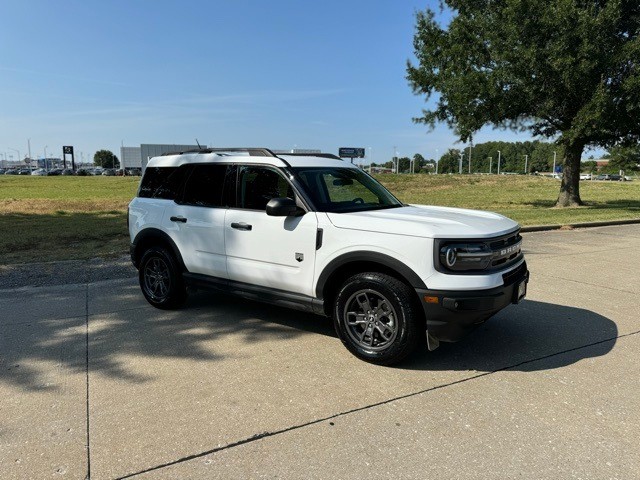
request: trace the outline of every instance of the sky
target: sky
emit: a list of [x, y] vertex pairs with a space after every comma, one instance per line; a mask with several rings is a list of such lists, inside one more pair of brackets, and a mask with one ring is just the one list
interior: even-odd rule
[[[440, 22], [448, 22], [452, 13], [439, 11], [439, 1], [391, 0], [352, 0], [309, 2], [300, 0], [168, 1], [23, 0], [2, 2], [0, 37], [0, 158], [25, 158], [30, 143], [31, 157], [62, 156], [62, 145], [74, 145], [77, 160], [89, 161], [98, 149], [108, 149], [119, 155], [120, 146], [138, 146], [143, 143], [196, 144], [221, 147], [242, 146], [266, 147], [276, 149], [307, 148], [336, 153], [339, 147], [363, 147], [373, 162], [388, 161], [396, 150], [401, 157], [420, 153], [427, 158], [439, 157], [449, 148], [463, 148], [449, 128], [440, 124], [434, 131], [411, 121], [425, 108], [425, 98], [413, 95], [406, 78], [406, 62], [413, 59], [413, 38], [416, 12], [429, 7], [437, 11]], [[475, 144], [490, 140], [523, 141], [532, 139], [528, 134], [485, 128], [474, 137]]]

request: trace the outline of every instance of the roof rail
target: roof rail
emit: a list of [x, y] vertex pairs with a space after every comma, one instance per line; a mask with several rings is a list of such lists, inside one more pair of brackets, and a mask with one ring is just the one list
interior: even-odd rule
[[342, 158], [339, 157], [333, 154], [327, 153], [280, 153], [277, 155], [294, 156], [300, 156], [319, 157], [324, 158], [335, 159], [343, 161]]
[[250, 148], [241, 147], [221, 148], [217, 147], [215, 148], [205, 148], [197, 149], [175, 152], [170, 152], [162, 154], [161, 156], [178, 155], [189, 153], [222, 153], [227, 152], [231, 153], [238, 152], [244, 152], [249, 153], [249, 156], [276, 157], [276, 155], [270, 150], [266, 148], [256, 148], [248, 147]]

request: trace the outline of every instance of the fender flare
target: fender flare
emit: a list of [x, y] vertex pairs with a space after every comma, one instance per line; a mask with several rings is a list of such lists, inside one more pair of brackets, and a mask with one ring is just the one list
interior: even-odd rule
[[356, 262], [371, 262], [380, 264], [395, 271], [405, 279], [413, 288], [426, 288], [425, 284], [415, 271], [400, 261], [388, 255], [376, 252], [366, 251], [356, 251], [343, 254], [330, 261], [321, 272], [316, 285], [315, 292], [317, 298], [323, 298], [323, 292], [327, 281], [335, 271], [346, 264]]
[[134, 265], [138, 268], [142, 252], [139, 252], [139, 246], [149, 240], [154, 240], [167, 244], [170, 248], [182, 269], [186, 270], [181, 254], [177, 246], [171, 237], [165, 232], [159, 229], [150, 227], [142, 230], [137, 234], [132, 243], [130, 248], [131, 258]]

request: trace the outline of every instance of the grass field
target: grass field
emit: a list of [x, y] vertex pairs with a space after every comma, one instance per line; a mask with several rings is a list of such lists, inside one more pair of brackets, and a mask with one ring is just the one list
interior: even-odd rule
[[[139, 177], [26, 177], [0, 176], [0, 264], [123, 255], [128, 252], [128, 234], [126, 228], [126, 206], [137, 190]], [[380, 175], [378, 179], [404, 202], [474, 208], [495, 211], [513, 218], [522, 225], [563, 224], [594, 221], [640, 218], [640, 181], [628, 182], [581, 182], [581, 195], [587, 206], [573, 209], [552, 209], [558, 194], [559, 181], [550, 178], [517, 176], [399, 175]]]

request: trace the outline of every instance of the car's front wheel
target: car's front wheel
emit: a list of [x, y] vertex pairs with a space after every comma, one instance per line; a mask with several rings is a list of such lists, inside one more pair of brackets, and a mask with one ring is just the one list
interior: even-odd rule
[[187, 294], [180, 270], [176, 261], [173, 255], [163, 248], [159, 247], [154, 247], [147, 250], [142, 257], [139, 269], [139, 282], [143, 294], [149, 303], [155, 307], [163, 309], [170, 309], [180, 307], [185, 302]]
[[411, 288], [397, 279], [388, 275], [374, 272], [368, 272], [355, 275], [345, 281], [336, 297], [334, 305], [334, 322], [336, 331], [344, 344], [355, 356], [372, 363], [387, 365], [399, 362], [413, 352], [424, 335], [424, 324], [422, 316], [416, 305], [415, 294]]

